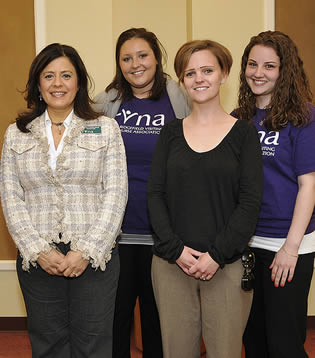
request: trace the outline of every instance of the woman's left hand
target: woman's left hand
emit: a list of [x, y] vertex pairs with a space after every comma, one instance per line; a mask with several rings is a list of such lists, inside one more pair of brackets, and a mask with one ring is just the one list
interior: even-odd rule
[[77, 277], [81, 275], [85, 270], [89, 264], [89, 260], [83, 259], [82, 256], [82, 252], [80, 251], [69, 251], [65, 257], [64, 262], [60, 265], [59, 269], [63, 274], [63, 276], [68, 277]]
[[288, 253], [285, 248], [282, 247], [276, 254], [274, 258], [272, 263], [269, 268], [271, 269], [271, 278], [274, 283], [274, 287], [278, 287], [279, 285], [284, 288], [286, 281], [290, 282], [293, 278], [296, 265], [298, 258], [297, 252], [292, 253]]
[[210, 280], [214, 275], [217, 271], [219, 267], [219, 264], [212, 259], [208, 252], [204, 252], [198, 259], [198, 262], [189, 269], [189, 274], [197, 279], [206, 280]]

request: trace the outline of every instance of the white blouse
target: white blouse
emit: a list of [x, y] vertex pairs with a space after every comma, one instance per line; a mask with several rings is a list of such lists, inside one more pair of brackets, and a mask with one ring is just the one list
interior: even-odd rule
[[55, 147], [54, 141], [52, 133], [52, 123], [47, 110], [45, 112], [45, 121], [46, 133], [48, 141], [49, 147], [49, 156], [48, 163], [53, 172], [54, 176], [56, 173], [56, 165], [57, 159], [59, 155], [62, 151], [64, 144], [64, 139], [68, 131], [73, 115], [73, 109], [64, 121], [63, 124], [65, 128], [65, 130], [59, 143], [57, 149]]

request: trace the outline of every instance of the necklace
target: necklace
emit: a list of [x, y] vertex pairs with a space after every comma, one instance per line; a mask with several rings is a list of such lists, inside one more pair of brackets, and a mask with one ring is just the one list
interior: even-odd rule
[[58, 128], [59, 132], [59, 135], [63, 134], [61, 133], [63, 122], [58, 122], [56, 123], [52, 122], [52, 125], [54, 125]]

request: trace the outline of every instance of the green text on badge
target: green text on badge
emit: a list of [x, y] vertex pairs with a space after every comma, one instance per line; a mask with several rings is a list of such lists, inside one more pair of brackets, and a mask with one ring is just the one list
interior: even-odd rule
[[101, 134], [101, 126], [87, 126], [82, 132], [83, 134], [87, 133], [85, 134]]

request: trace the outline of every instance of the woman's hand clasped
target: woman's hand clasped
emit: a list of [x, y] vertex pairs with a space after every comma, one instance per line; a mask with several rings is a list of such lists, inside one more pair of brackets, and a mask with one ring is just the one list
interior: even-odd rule
[[85, 270], [89, 264], [89, 260], [83, 259], [82, 256], [82, 252], [80, 251], [69, 251], [65, 257], [59, 268], [59, 270], [63, 272], [63, 276], [68, 277], [77, 277], [81, 275]]
[[202, 252], [200, 252], [189, 247], [185, 246], [180, 256], [176, 261], [177, 265], [187, 274], [191, 276], [193, 276], [189, 273], [189, 269], [197, 263], [197, 259], [202, 255]]
[[42, 269], [51, 275], [55, 275], [75, 278], [81, 275], [85, 270], [89, 264], [89, 260], [83, 259], [81, 251], [70, 251], [65, 255], [55, 249], [53, 249], [48, 253], [41, 252], [37, 260]]
[[283, 246], [276, 254], [274, 258], [272, 263], [269, 268], [271, 269], [271, 278], [274, 283], [274, 287], [278, 287], [279, 285], [284, 288], [286, 281], [290, 282], [293, 278], [296, 265], [298, 258], [298, 254], [294, 252], [288, 252]]
[[208, 252], [205, 252], [200, 255], [196, 263], [189, 270], [189, 274], [197, 279], [202, 279], [200, 280], [206, 281], [210, 280], [215, 274], [219, 268], [219, 264], [212, 259]]
[[53, 275], [63, 276], [63, 274], [59, 269], [60, 266], [64, 260], [65, 256], [61, 253], [55, 249], [53, 249], [47, 253], [43, 252], [40, 253], [38, 258], [37, 261], [41, 268], [48, 273], [48, 274]]
[[180, 256], [176, 261], [177, 265], [188, 275], [193, 277], [197, 279], [200, 279], [204, 281], [209, 280], [213, 277], [217, 270], [218, 270], [219, 266], [211, 257], [208, 252], [203, 253], [186, 246], [184, 246], [184, 250]]

